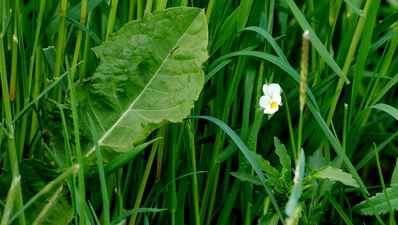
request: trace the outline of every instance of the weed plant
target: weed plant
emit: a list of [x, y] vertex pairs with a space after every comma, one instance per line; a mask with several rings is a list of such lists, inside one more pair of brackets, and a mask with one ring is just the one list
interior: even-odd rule
[[[0, 0], [0, 72], [1, 76], [0, 183], [0, 224], [172, 224], [218, 225], [237, 224], [396, 224], [398, 206], [397, 131], [398, 108], [397, 88], [398, 76], [398, 2], [391, 0], [310, 0], [304, 1], [282, 0], [68, 0], [14, 0]], [[169, 92], [173, 80], [159, 81], [167, 74], [178, 74], [180, 70], [182, 75]], [[281, 89], [271, 94], [263, 91], [265, 83], [271, 91], [271, 85], [278, 84]], [[273, 108], [273, 115], [264, 110], [265, 95], [269, 97], [266, 106]], [[176, 40], [176, 44], [163, 51], [165, 41]], [[116, 70], [114, 65], [125, 66], [124, 72]], [[161, 89], [151, 92], [152, 82]], [[124, 101], [130, 107], [117, 109]], [[139, 111], [136, 105], [144, 105], [146, 110]], [[143, 56], [139, 48], [148, 48]]]

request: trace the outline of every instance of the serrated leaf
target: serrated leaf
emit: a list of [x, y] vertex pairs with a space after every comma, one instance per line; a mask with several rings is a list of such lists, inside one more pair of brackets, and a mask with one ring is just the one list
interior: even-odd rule
[[261, 170], [270, 175], [276, 178], [280, 177], [280, 173], [272, 166], [271, 166], [269, 161], [264, 159], [262, 156], [254, 152], [250, 152], [250, 154], [254, 157], [258, 164]]
[[279, 158], [281, 163], [282, 167], [288, 170], [289, 172], [291, 169], [291, 161], [290, 156], [289, 156], [285, 147], [280, 141], [277, 137], [274, 137], [274, 144], [276, 149], [275, 151]]
[[344, 184], [350, 186], [355, 187], [359, 187], [358, 183], [354, 180], [352, 175], [343, 171], [343, 170], [331, 167], [332, 166], [327, 166], [312, 171], [309, 176], [313, 179], [328, 179], [332, 181], [339, 181]]
[[[73, 210], [70, 205], [69, 201], [65, 198], [65, 194], [61, 185], [61, 189], [55, 190], [50, 190], [45, 194], [39, 198], [24, 211], [28, 224], [67, 224], [73, 219]], [[52, 169], [42, 161], [31, 158], [23, 160], [18, 164], [21, 177], [21, 186], [23, 198], [25, 203], [45, 187], [49, 183], [55, 179], [60, 173], [59, 169]], [[11, 180], [11, 174], [10, 170], [4, 170], [0, 177], [0, 196], [3, 201], [7, 190], [10, 186]]]
[[45, 203], [41, 210], [37, 210], [37, 215], [31, 215], [30, 219], [34, 219], [31, 224], [43, 225], [62, 224], [68, 224], [73, 218], [73, 210], [68, 200], [66, 199], [65, 192], [62, 185], [56, 192], [52, 194], [50, 198], [46, 201], [42, 201]]
[[[18, 163], [19, 171], [21, 178], [21, 187], [24, 200], [31, 198], [38, 192], [47, 184], [58, 176], [60, 171], [50, 168], [42, 161], [32, 158], [28, 159], [24, 159]], [[5, 199], [12, 180], [12, 176], [11, 171], [8, 169], [4, 170], [0, 176], [0, 199], [4, 200]]]
[[230, 174], [235, 177], [242, 181], [246, 181], [252, 184], [257, 185], [262, 185], [262, 184], [259, 178], [253, 175], [243, 172], [231, 172]]
[[[376, 212], [378, 212], [380, 216], [386, 213], [389, 212], [386, 196], [385, 196], [384, 192], [379, 192], [374, 196], [368, 199], [373, 203]], [[397, 211], [398, 209], [398, 185], [396, 184], [391, 186], [391, 187], [386, 189], [389, 200], [390, 205], [391, 203], [392, 210]], [[374, 213], [367, 202], [366, 201], [362, 201], [362, 202], [354, 206], [353, 210], [357, 213], [361, 214], [362, 215], [374, 215]]]

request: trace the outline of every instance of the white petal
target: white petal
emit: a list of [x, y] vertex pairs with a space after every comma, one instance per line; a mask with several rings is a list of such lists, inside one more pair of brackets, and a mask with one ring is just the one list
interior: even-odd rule
[[278, 106], [272, 109], [269, 107], [268, 107], [264, 109], [264, 114], [274, 114], [277, 110], [278, 112], [279, 107]]
[[262, 88], [265, 95], [268, 95], [268, 85], [266, 84], [264, 84]]
[[278, 104], [276, 105], [280, 105], [281, 103], [281, 95], [278, 93], [274, 93], [272, 97], [272, 100]]
[[260, 99], [259, 103], [260, 107], [265, 108], [270, 106], [272, 102], [272, 99], [268, 96], [264, 95], [266, 96], [261, 96]]
[[281, 92], [281, 88], [279, 84], [275, 83], [272, 83], [268, 85], [268, 92], [270, 96], [273, 96], [274, 93], [276, 93], [280, 94]]

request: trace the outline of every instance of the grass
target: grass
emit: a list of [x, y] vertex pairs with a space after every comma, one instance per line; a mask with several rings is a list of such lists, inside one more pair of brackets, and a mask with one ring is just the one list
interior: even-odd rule
[[[396, 224], [396, 185], [398, 170], [395, 165], [398, 154], [397, 137], [398, 101], [396, 97], [398, 77], [397, 47], [398, 43], [398, 6], [392, 1], [371, 0], [367, 1], [301, 1], [205, 0], [201, 1], [149, 0], [122, 0], [104, 1], [98, 0], [20, 1], [0, 0], [0, 73], [1, 77], [0, 182], [0, 210], [1, 224], [46, 223], [38, 219], [47, 217], [42, 213], [66, 220], [66, 224], [211, 224], [374, 224]], [[100, 143], [95, 123], [90, 115], [89, 130], [97, 149], [104, 148], [85, 158], [83, 124], [79, 123], [79, 94], [75, 91], [82, 80], [93, 76], [100, 62], [91, 49], [107, 40], [127, 22], [143, 18], [145, 13], [181, 6], [203, 8], [208, 25], [208, 60], [203, 64], [204, 86], [188, 117], [180, 123], [169, 123], [152, 132], [142, 141], [118, 158], [108, 161], [109, 153]], [[278, 83], [283, 89], [281, 106], [274, 115], [265, 115], [259, 105], [263, 84]], [[312, 178], [326, 166], [332, 166], [336, 174], [350, 174], [357, 185], [351, 187], [331, 178]], [[34, 158], [45, 168], [36, 174], [43, 179], [40, 183], [29, 183], [36, 175], [24, 170], [24, 163]], [[63, 139], [63, 155], [58, 154], [50, 132], [52, 128], [58, 129]], [[365, 201], [369, 213], [361, 213], [357, 205]], [[60, 217], [55, 205], [72, 214]], [[371, 197], [376, 194], [384, 196], [385, 205]], [[45, 178], [46, 171], [56, 172], [57, 177]], [[308, 29], [309, 43], [302, 40], [302, 34]], [[58, 118], [58, 123], [47, 122], [49, 115]], [[169, 53], [171, 58], [178, 57], [178, 48]], [[29, 184], [38, 187], [29, 194]]]

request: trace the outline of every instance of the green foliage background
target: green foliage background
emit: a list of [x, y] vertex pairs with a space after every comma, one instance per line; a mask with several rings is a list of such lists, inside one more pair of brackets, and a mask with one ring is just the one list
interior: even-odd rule
[[[398, 3], [392, 0], [333, 0], [329, 1], [257, 0], [205, 0], [201, 1], [147, 0], [95, 0], [17, 1], [0, 0], [0, 20], [1, 127], [0, 132], [1, 188], [0, 215], [2, 224], [84, 224], [276, 224], [396, 224], [398, 170], [395, 166], [397, 162], [397, 105], [398, 58], [396, 52], [398, 41]], [[258, 104], [264, 83], [278, 83], [282, 88], [282, 107], [272, 116], [264, 115]], [[309, 29], [309, 54], [304, 53], [302, 33]], [[150, 112], [132, 116], [122, 123], [118, 119], [129, 113], [144, 109]], [[122, 130], [115, 132], [111, 142], [105, 142], [109, 129], [115, 125]], [[305, 92], [306, 98], [305, 108], [299, 108]], [[174, 76], [170, 82], [161, 76]], [[86, 154], [95, 148], [103, 150]], [[131, 40], [134, 48], [127, 48]], [[160, 25], [151, 21], [164, 21]]]

